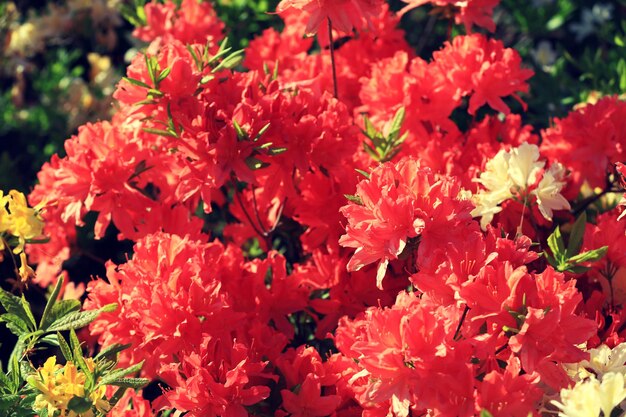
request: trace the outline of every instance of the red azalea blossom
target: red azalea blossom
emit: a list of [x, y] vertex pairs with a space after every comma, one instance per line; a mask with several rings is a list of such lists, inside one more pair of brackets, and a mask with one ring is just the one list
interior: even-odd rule
[[317, 32], [319, 26], [325, 23], [326, 19], [330, 19], [335, 29], [347, 33], [351, 33], [354, 28], [361, 29], [363, 20], [368, 21], [373, 16], [377, 15], [383, 3], [381, 0], [282, 0], [277, 7], [277, 12], [282, 12], [288, 9], [293, 8], [303, 11], [309, 14], [309, 19], [304, 33], [312, 34]]

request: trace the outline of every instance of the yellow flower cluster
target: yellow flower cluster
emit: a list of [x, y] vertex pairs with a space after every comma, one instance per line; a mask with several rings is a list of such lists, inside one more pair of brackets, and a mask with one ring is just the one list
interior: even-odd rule
[[[28, 383], [40, 392], [36, 397], [34, 405], [35, 410], [47, 409], [48, 416], [63, 417], [95, 417], [94, 408], [101, 413], [109, 412], [110, 405], [105, 398], [106, 387], [102, 386], [95, 390], [87, 396], [85, 390], [86, 375], [81, 371], [69, 360], [64, 366], [56, 364], [56, 357], [52, 356], [46, 360], [44, 366], [38, 369], [37, 374], [31, 376], [27, 379]], [[83, 399], [86, 403], [91, 405], [88, 410], [81, 412], [74, 411], [69, 408], [70, 401], [76, 397]], [[93, 369], [94, 365], [92, 358], [85, 358], [88, 367]]]
[[23, 193], [11, 189], [6, 196], [0, 189], [0, 262], [2, 259], [2, 252], [8, 247], [12, 248], [12, 253], [20, 255], [21, 266], [19, 268], [19, 275], [24, 281], [34, 274], [33, 270], [28, 266], [24, 249], [25, 244], [35, 239], [42, 238], [44, 223], [39, 213], [41, 205], [33, 208], [29, 207], [26, 198]]

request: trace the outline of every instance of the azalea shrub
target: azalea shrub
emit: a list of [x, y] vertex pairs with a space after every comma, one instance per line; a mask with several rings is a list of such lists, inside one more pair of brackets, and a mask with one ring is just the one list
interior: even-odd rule
[[[497, 35], [498, 0], [405, 0], [391, 4], [381, 0], [281, 0], [271, 16], [283, 21], [245, 42], [228, 40], [229, 29], [211, 2], [183, 1], [133, 2], [123, 13], [137, 25], [132, 35], [148, 45], [136, 53], [114, 88], [115, 112], [109, 119], [84, 124], [41, 169], [29, 197], [13, 189], [0, 194], [0, 247], [13, 289], [0, 292], [1, 320], [17, 339], [0, 374], [0, 411], [11, 416], [85, 417], [206, 416], [537, 416], [621, 416], [626, 409], [626, 100], [609, 89], [622, 84], [608, 83], [563, 114], [533, 126], [533, 75], [518, 51]], [[433, 28], [443, 22], [446, 38], [430, 53], [420, 53], [405, 29], [407, 17], [428, 9]], [[34, 311], [21, 291], [28, 287], [50, 289], [42, 312]], [[87, 257], [100, 267], [88, 281], [77, 263]], [[116, 250], [97, 251], [103, 240]]]

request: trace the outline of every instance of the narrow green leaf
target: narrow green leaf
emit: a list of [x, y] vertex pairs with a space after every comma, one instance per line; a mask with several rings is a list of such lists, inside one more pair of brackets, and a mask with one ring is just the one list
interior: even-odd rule
[[594, 262], [599, 260], [606, 255], [609, 246], [603, 246], [603, 247], [588, 251], [577, 255], [568, 259], [569, 263], [573, 263]]
[[268, 154], [273, 156], [281, 154], [287, 151], [289, 149], [285, 147], [279, 147], [277, 148], [272, 148], [268, 150]]
[[142, 361], [139, 363], [134, 365], [127, 368], [117, 369], [103, 376], [98, 382], [97, 386], [110, 385], [112, 382], [129, 375], [138, 373], [141, 369], [143, 365], [144, 361]]
[[26, 314], [33, 329], [36, 329], [37, 327], [36, 321], [33, 314], [31, 309], [30, 304], [22, 294], [20, 301], [23, 308]]
[[70, 329], [70, 346], [74, 360], [74, 362], [85, 374], [89, 380], [87, 385], [93, 386], [93, 372], [89, 368], [84, 358], [81, 345], [79, 340], [74, 329]]
[[370, 179], [370, 174], [366, 171], [359, 169], [355, 169], [355, 171], [362, 175], [367, 179]]
[[567, 250], [567, 257], [571, 257], [579, 253], [583, 240], [587, 219], [586, 213], [583, 211], [574, 224], [571, 232], [569, 238]]
[[233, 119], [232, 121], [234, 129], [235, 129], [237, 136], [239, 140], [246, 140], [248, 139], [248, 135], [242, 128], [238, 123], [237, 121]]
[[115, 360], [118, 353], [130, 347], [132, 344], [118, 344], [116, 343], [100, 351], [94, 358], [94, 360], [98, 360], [102, 358], [109, 358]]
[[144, 378], [121, 378], [110, 381], [107, 385], [130, 388], [135, 389], [139, 389], [145, 386], [150, 383], [150, 379]]
[[139, 80], [127, 77], [122, 77], [122, 79], [133, 85], [148, 89], [152, 88], [152, 87], [145, 83]]
[[43, 329], [48, 320], [48, 317], [51, 315], [53, 308], [57, 301], [57, 299], [64, 282], [64, 276], [60, 275], [54, 288], [47, 302], [42, 316], [39, 325], [39, 329]]
[[482, 409], [480, 413], [480, 417], [493, 417], [493, 416], [488, 410]]
[[178, 135], [172, 132], [165, 130], [153, 128], [144, 127], [142, 130], [148, 133], [154, 134], [162, 136], [178, 138]]
[[261, 128], [253, 140], [255, 142], [259, 140], [264, 133], [270, 128], [271, 124], [269, 122]]
[[354, 195], [344, 194], [345, 197], [350, 201], [359, 205], [363, 205], [363, 201], [362, 200], [358, 195]]
[[376, 135], [377, 132], [375, 128], [367, 116], [364, 116], [364, 119], [365, 131], [363, 132], [368, 138], [373, 139]]
[[158, 84], [159, 83], [165, 79], [171, 72], [171, 67], [168, 67], [161, 71], [157, 79]]
[[63, 336], [62, 337], [61, 333], [57, 332], [56, 334], [58, 341], [60, 349], [66, 361], [73, 361], [73, 356], [72, 351], [70, 347]]
[[396, 113], [392, 122], [389, 132], [388, 137], [394, 139], [399, 135], [405, 116], [405, 108], [401, 107]]

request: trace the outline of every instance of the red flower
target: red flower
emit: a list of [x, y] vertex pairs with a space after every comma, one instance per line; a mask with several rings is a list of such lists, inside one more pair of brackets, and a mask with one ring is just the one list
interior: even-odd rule
[[473, 208], [470, 202], [459, 199], [460, 188], [456, 182], [447, 178], [437, 178], [430, 169], [421, 167], [419, 162], [412, 159], [404, 159], [395, 164], [386, 163], [373, 170], [369, 179], [361, 181], [357, 187], [356, 196], [360, 201], [344, 206], [341, 210], [348, 220], [346, 232], [339, 241], [342, 246], [357, 248], [347, 266], [348, 270], [358, 270], [371, 263], [379, 261], [377, 276], [377, 286], [381, 288], [389, 261], [397, 259], [407, 247], [409, 241], [421, 235], [420, 248], [421, 257], [417, 263], [429, 262], [429, 258], [436, 249], [445, 247], [451, 239], [459, 238], [467, 230], [476, 229], [468, 212]]
[[457, 36], [441, 50], [433, 54], [434, 59], [444, 73], [457, 88], [458, 96], [471, 95], [468, 112], [473, 115], [483, 104], [488, 104], [494, 109], [506, 114], [511, 111], [503, 101], [502, 98], [510, 95], [523, 104], [516, 93], [529, 91], [527, 81], [533, 74], [532, 70], [521, 68], [521, 56], [513, 49], [504, 47], [501, 41], [489, 39], [479, 34], [465, 36]]
[[281, 393], [283, 400], [283, 408], [287, 411], [294, 417], [321, 417], [329, 415], [333, 413], [341, 401], [340, 397], [336, 395], [321, 395], [321, 385], [319, 380], [315, 374], [308, 374], [301, 386], [295, 393], [289, 390], [283, 389]]
[[325, 19], [330, 19], [334, 29], [347, 33], [352, 33], [353, 28], [360, 29], [363, 25], [363, 20], [368, 21], [374, 16], [378, 15], [378, 13], [383, 4], [383, 0], [282, 0], [277, 7], [277, 12], [282, 12], [290, 8], [298, 9], [308, 13], [310, 15], [306, 30], [306, 34], [313, 34], [317, 32], [319, 26], [325, 23]]

